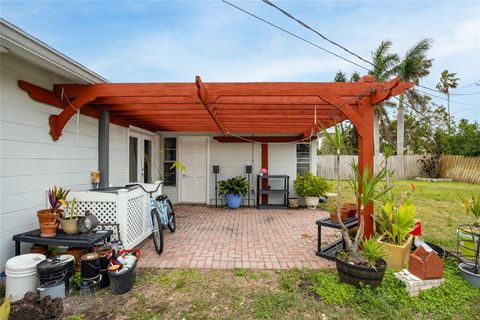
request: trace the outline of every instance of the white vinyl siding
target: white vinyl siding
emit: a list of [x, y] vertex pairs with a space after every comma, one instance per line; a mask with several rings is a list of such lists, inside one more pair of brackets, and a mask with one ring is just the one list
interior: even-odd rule
[[[0, 195], [0, 269], [6, 262], [14, 253], [13, 235], [38, 228], [36, 211], [46, 207], [46, 190], [53, 185], [65, 186], [74, 190], [82, 190], [91, 188], [90, 171], [98, 169], [98, 119], [80, 115], [77, 135], [76, 116], [68, 122], [59, 140], [54, 142], [49, 134], [48, 118], [52, 114], [60, 113], [61, 109], [35, 102], [17, 84], [18, 80], [24, 80], [48, 89], [52, 88], [54, 83], [72, 82], [9, 54], [1, 54], [0, 109]], [[127, 129], [116, 125], [110, 125], [110, 181], [114, 184], [125, 184], [127, 176]], [[26, 244], [22, 246], [22, 252], [27, 252], [30, 245]]]

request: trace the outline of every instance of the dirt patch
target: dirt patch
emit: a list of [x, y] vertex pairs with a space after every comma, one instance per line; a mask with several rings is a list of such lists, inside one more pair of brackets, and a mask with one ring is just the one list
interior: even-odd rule
[[37, 293], [28, 292], [24, 298], [11, 304], [10, 320], [29, 320], [34, 318], [37, 320], [42, 320], [59, 319], [63, 313], [63, 306], [62, 299], [58, 298], [53, 299], [49, 296], [45, 296], [42, 300]]

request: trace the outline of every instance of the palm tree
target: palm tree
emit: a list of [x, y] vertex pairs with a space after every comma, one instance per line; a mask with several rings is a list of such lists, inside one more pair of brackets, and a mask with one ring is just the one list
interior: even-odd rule
[[456, 77], [457, 73], [449, 73], [447, 69], [445, 69], [441, 74], [440, 81], [437, 85], [436, 88], [441, 92], [446, 94], [447, 95], [447, 99], [448, 121], [448, 128], [449, 134], [451, 130], [450, 125], [451, 121], [450, 110], [450, 94], [449, 89], [452, 88], [457, 88], [459, 78]]
[[[395, 68], [395, 73], [400, 77], [401, 81], [411, 81], [418, 85], [420, 80], [420, 79], [428, 75], [430, 71], [429, 70], [432, 65], [432, 59], [427, 59], [427, 53], [431, 47], [432, 43], [432, 39], [424, 39], [420, 41], [407, 51], [400, 63]], [[400, 94], [397, 117], [397, 155], [404, 155], [404, 107], [405, 97], [411, 105], [420, 105], [425, 108], [425, 98], [413, 89], [412, 89]]]
[[[372, 54], [372, 62], [375, 66], [373, 70], [369, 72], [375, 79], [375, 80], [380, 82], [388, 80], [391, 76], [396, 65], [399, 63], [400, 59], [398, 55], [393, 53], [389, 53], [392, 43], [390, 40], [384, 40]], [[375, 107], [374, 132], [374, 140], [375, 154], [380, 154], [380, 121], [385, 128], [385, 122], [384, 117], [389, 117], [385, 109], [385, 104], [381, 104], [376, 106]], [[388, 119], [385, 121], [389, 122]]]

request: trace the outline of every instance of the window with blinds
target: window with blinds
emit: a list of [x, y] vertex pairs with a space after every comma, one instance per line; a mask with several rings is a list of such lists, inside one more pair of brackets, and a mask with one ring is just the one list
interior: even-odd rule
[[302, 175], [308, 170], [310, 170], [310, 146], [311, 145], [302, 143], [296, 145], [296, 157], [297, 173]]

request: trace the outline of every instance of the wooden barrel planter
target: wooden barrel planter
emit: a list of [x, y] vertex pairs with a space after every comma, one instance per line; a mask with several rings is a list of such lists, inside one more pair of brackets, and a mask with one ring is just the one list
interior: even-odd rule
[[337, 271], [340, 277], [341, 281], [358, 287], [362, 284], [364, 285], [368, 285], [373, 288], [377, 287], [381, 282], [384, 276], [386, 268], [386, 262], [381, 258], [377, 263], [376, 269], [366, 266], [361, 266], [350, 264], [336, 257], [336, 263]]

